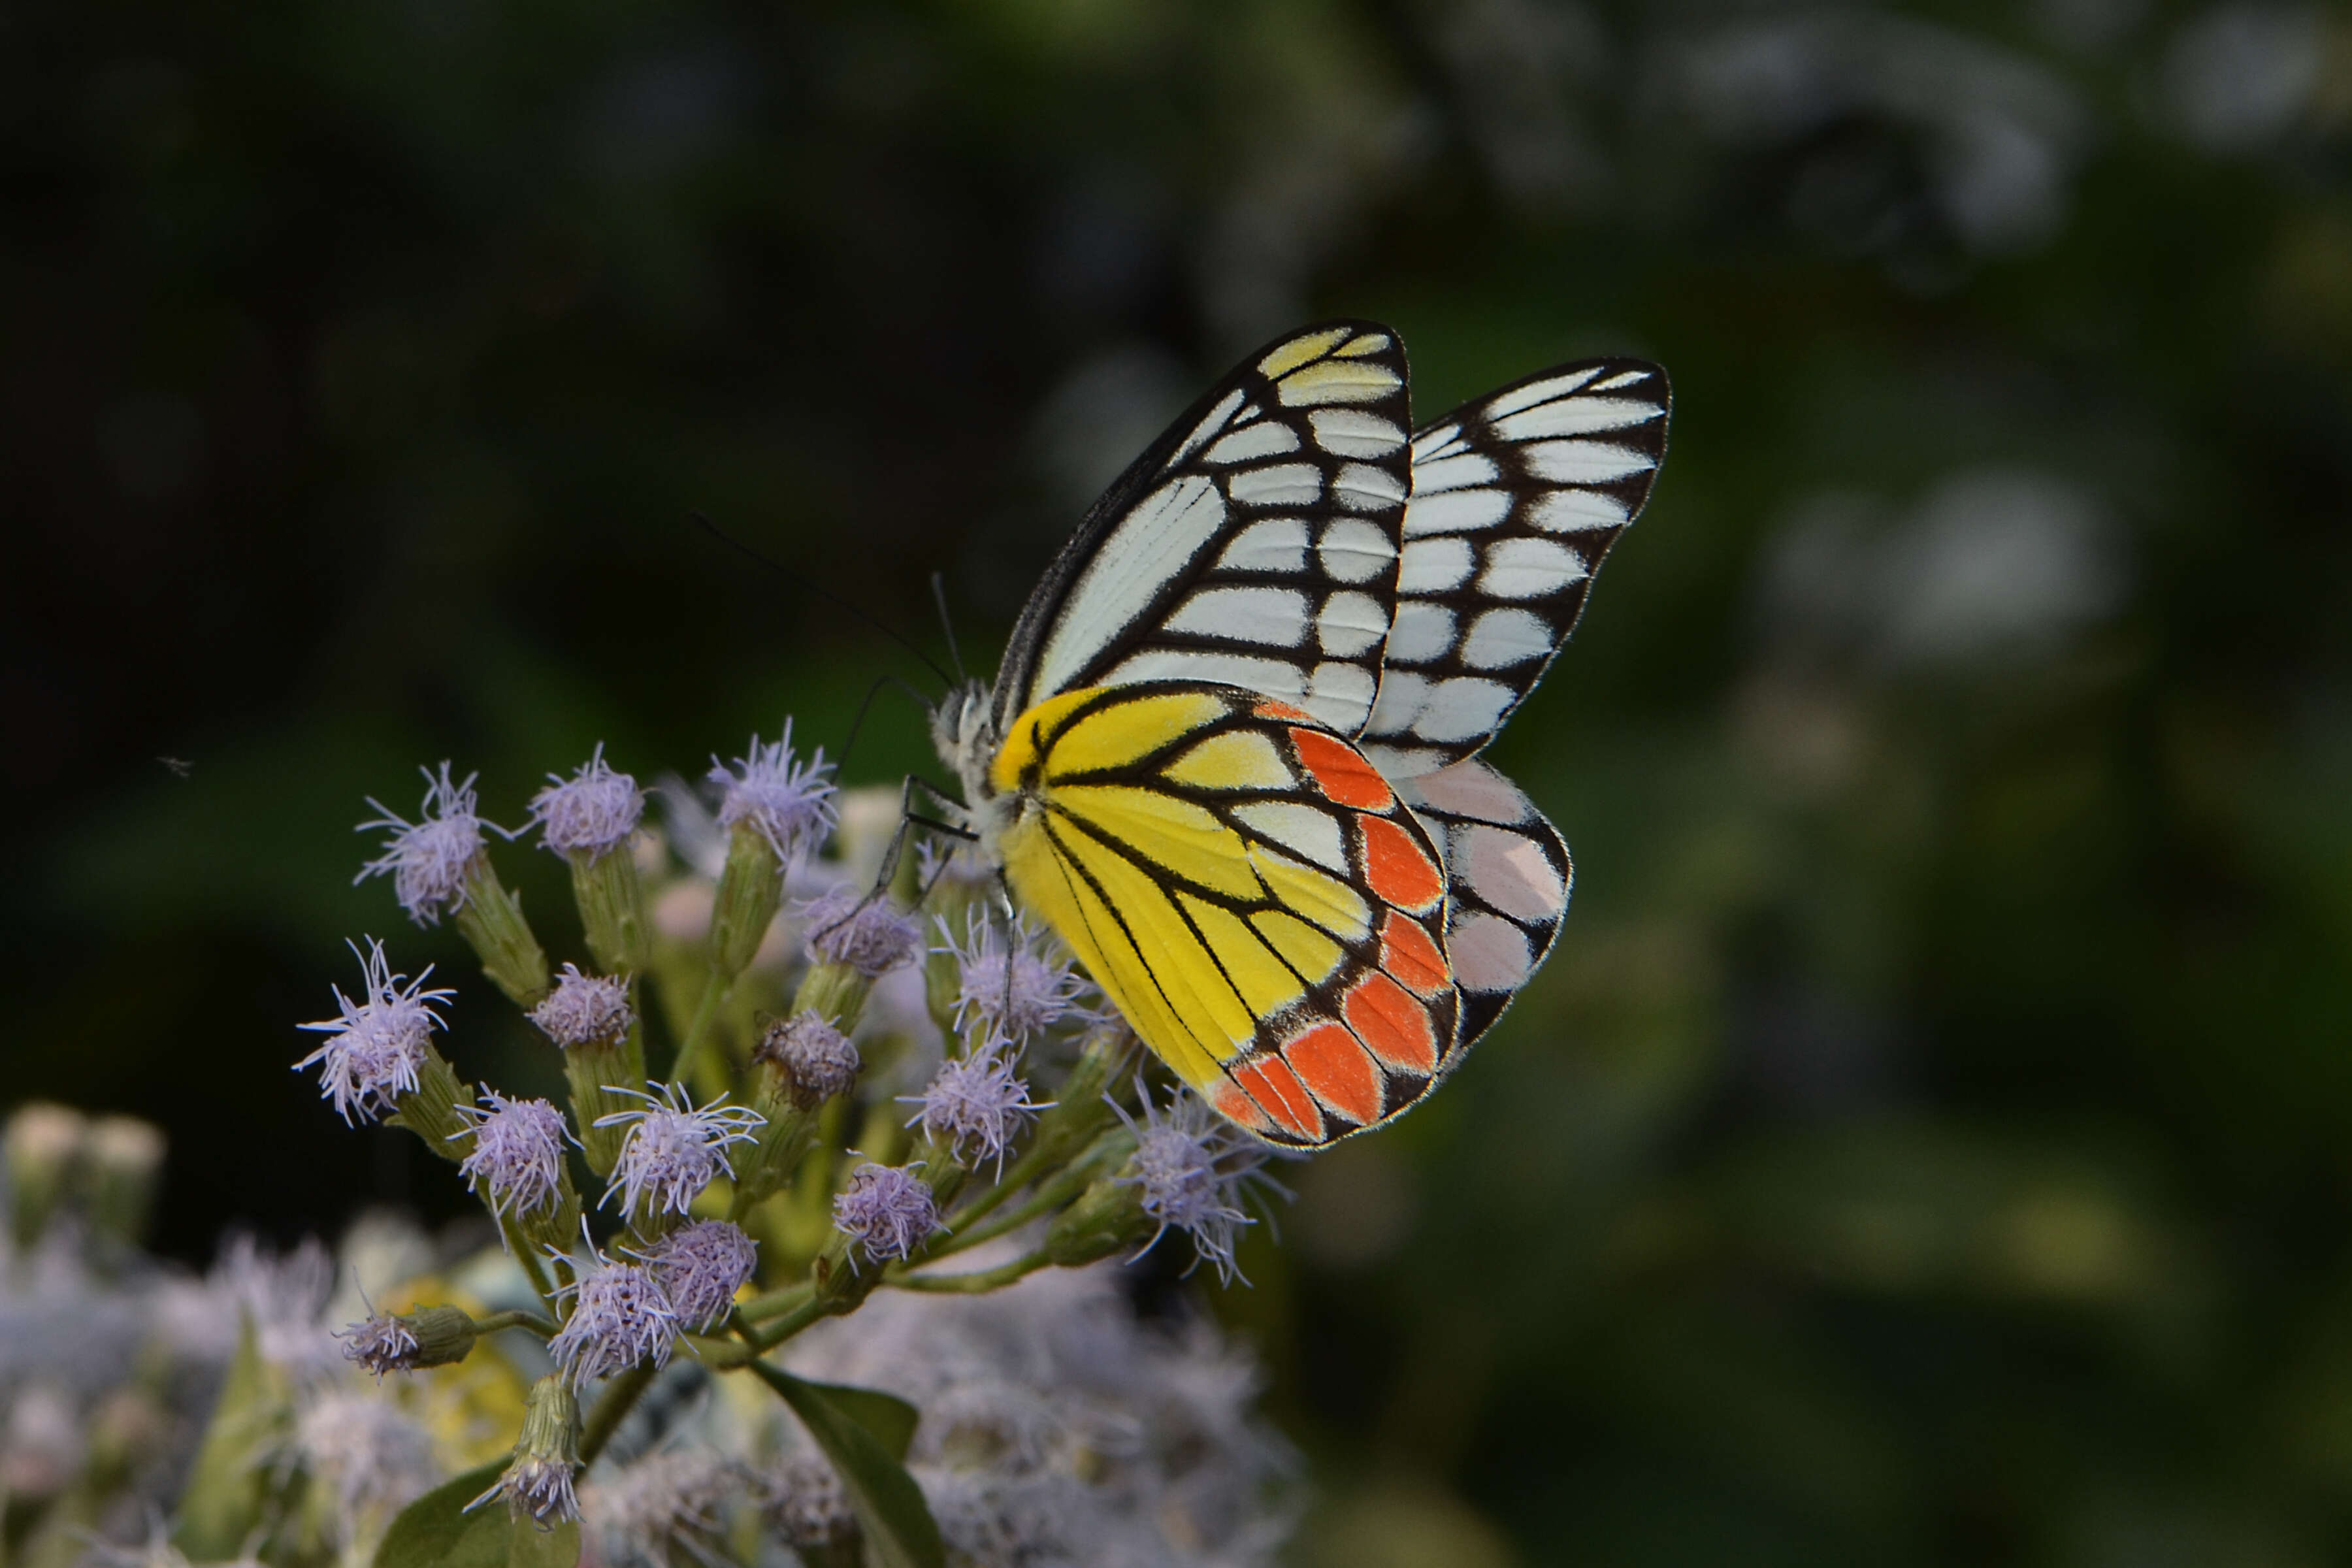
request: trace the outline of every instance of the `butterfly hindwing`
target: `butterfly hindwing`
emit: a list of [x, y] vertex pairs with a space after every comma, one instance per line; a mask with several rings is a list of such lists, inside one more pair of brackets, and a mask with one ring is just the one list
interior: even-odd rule
[[1609, 549], [1646, 500], [1664, 452], [1670, 393], [1664, 370], [1645, 362], [1614, 357], [1555, 367], [1465, 405], [1424, 427], [1413, 438], [1411, 499], [1405, 512], [1394, 618], [1376, 705], [1360, 737], [1364, 749], [1392, 779], [1426, 773], [1473, 755], [1486, 745], [1541, 677], [1581, 611], [1589, 585]]
[[1403, 348], [1391, 331], [1370, 322], [1335, 321], [1303, 330], [1260, 349], [1187, 412], [1110, 487], [1048, 570], [1016, 624], [995, 689], [994, 720], [1001, 733], [1012, 717], [1067, 690], [1167, 679], [1216, 681], [1294, 703], [1344, 735], [1357, 732], [1371, 712], [1389, 626], [1410, 468], [1407, 376]]
[[1448, 886], [1446, 947], [1459, 994], [1459, 1024], [1454, 1062], [1490, 1028], [1549, 954], [1565, 914], [1572, 885], [1572, 863], [1563, 837], [1513, 783], [1482, 760], [1474, 757], [1395, 785], [1442, 848]]
[[996, 757], [992, 783], [1032, 804], [999, 837], [1006, 875], [1019, 899], [1051, 921], [1145, 1043], [1229, 1119], [1273, 1142], [1317, 1147], [1397, 1115], [1444, 1074], [1455, 1049], [1457, 997], [1444, 946], [1445, 886], [1439, 847], [1399, 795], [1348, 742], [1299, 710], [1223, 684], [1154, 681], [1065, 693], [1018, 717]]

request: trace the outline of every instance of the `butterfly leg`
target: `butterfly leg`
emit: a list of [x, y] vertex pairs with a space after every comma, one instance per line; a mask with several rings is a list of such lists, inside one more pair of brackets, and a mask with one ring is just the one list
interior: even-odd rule
[[[960, 813], [962, 806], [941, 787], [911, 773], [903, 780], [898, 825], [882, 858], [875, 882], [856, 905], [813, 934], [820, 937], [849, 922], [886, 894], [896, 879], [910, 830], [919, 826], [966, 841], [975, 841], [978, 836], [966, 827], [914, 811], [918, 791]], [[918, 902], [930, 891], [929, 883], [918, 892]]]

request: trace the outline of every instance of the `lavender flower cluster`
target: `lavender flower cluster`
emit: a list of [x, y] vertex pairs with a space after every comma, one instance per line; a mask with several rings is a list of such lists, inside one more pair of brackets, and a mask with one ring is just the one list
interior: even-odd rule
[[[350, 1297], [317, 1247], [273, 1260], [247, 1246], [201, 1285], [144, 1271], [117, 1289], [85, 1269], [65, 1287], [90, 1342], [93, 1293], [118, 1304], [102, 1372], [52, 1397], [12, 1400], [30, 1477], [92, 1472], [97, 1392], [157, 1335], [177, 1334], [219, 1410], [168, 1427], [201, 1432], [177, 1498], [122, 1487], [117, 1515], [68, 1510], [133, 1561], [365, 1562], [405, 1510], [451, 1509], [432, 1489], [499, 1455], [493, 1481], [433, 1530], [583, 1528], [583, 1562], [723, 1561], [761, 1537], [816, 1562], [846, 1561], [876, 1532], [941, 1535], [960, 1561], [1261, 1561], [1283, 1536], [1282, 1451], [1249, 1418], [1254, 1374], [1202, 1327], [1171, 1338], [1139, 1326], [1116, 1285], [1120, 1264], [1175, 1237], [1230, 1279], [1266, 1149], [1234, 1133], [1181, 1089], [1154, 1089], [1133, 1037], [1050, 937], [994, 902], [991, 878], [969, 852], [908, 844], [892, 795], [838, 794], [824, 754], [797, 755], [789, 727], [703, 778], [644, 789], [598, 748], [572, 773], [551, 773], [513, 832], [483, 817], [478, 776], [434, 768], [414, 820], [371, 800], [376, 848], [359, 876], [385, 879], [412, 923], [453, 926], [491, 984], [541, 1036], [565, 1091], [544, 1098], [462, 1078], [441, 1044], [476, 1005], [371, 937], [353, 944], [362, 973], [296, 1063], [345, 1123], [400, 1125], [452, 1164], [483, 1207], [477, 1242], [436, 1244], [362, 1225], [346, 1245]], [[493, 862], [492, 846], [530, 835], [568, 866], [585, 951], [553, 962]], [[877, 1482], [870, 1467], [900, 1462], [843, 1442], [820, 1408], [836, 1384], [882, 1391], [916, 1407], [905, 1479]], [[45, 1171], [91, 1164], [37, 1115], [10, 1131], [11, 1192], [40, 1221]], [[727, 1394], [682, 1420], [661, 1390], [717, 1376]], [[170, 1515], [169, 1541], [139, 1545], [145, 1518]], [[14, 1447], [0, 1446], [0, 1477], [19, 1498]]]

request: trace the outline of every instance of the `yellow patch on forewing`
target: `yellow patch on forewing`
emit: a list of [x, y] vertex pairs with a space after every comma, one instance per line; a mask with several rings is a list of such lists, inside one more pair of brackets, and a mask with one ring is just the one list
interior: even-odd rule
[[1224, 908], [1181, 892], [1178, 900], [1207, 943], [1200, 957], [1215, 968], [1257, 1017], [1265, 1017], [1303, 997], [1304, 984], [1238, 915]]
[[1338, 970], [1345, 957], [1345, 950], [1328, 936], [1293, 915], [1279, 910], [1265, 910], [1253, 914], [1250, 922], [1281, 959], [1310, 983], [1320, 984]]
[[1242, 837], [1206, 809], [1168, 794], [1130, 785], [1069, 785], [1045, 791], [1051, 808], [1066, 812], [1127, 852], [1190, 883], [1232, 898], [1257, 900], [1264, 894], [1249, 865]]
[[1219, 974], [1154, 875], [1124, 854], [1079, 827], [1057, 824], [1053, 830], [1055, 846], [1072, 856], [1079, 868], [1090, 876], [1149, 964], [1145, 984], [1155, 984], [1196, 1049], [1220, 1061], [1240, 1050], [1255, 1035], [1255, 1017]]
[[1349, 886], [1326, 874], [1259, 846], [1251, 846], [1247, 852], [1250, 864], [1273, 895], [1273, 901], [1346, 941], [1360, 941], [1370, 934], [1371, 912], [1367, 901]]
[[1349, 336], [1350, 329], [1339, 327], [1295, 338], [1276, 347], [1259, 361], [1258, 370], [1268, 378], [1280, 378], [1287, 373], [1324, 354]]
[[[1050, 740], [1045, 758], [1047, 784], [1059, 778], [1129, 765], [1221, 717], [1227, 711], [1225, 700], [1203, 691], [1166, 693], [1112, 701], [1075, 720]], [[1054, 703], [1041, 704], [1038, 712], [1052, 707]]]
[[1297, 372], [1278, 383], [1278, 394], [1283, 404], [1289, 406], [1370, 402], [1385, 396], [1401, 385], [1400, 378], [1386, 367], [1376, 363], [1331, 360]]
[[1236, 731], [1215, 735], [1189, 749], [1165, 768], [1163, 774], [1172, 782], [1205, 789], [1237, 789], [1282, 790], [1293, 787], [1295, 777], [1268, 736], [1256, 731]]

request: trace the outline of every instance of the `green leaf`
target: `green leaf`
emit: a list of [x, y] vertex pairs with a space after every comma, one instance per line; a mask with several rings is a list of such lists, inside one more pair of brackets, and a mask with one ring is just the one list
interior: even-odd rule
[[580, 1555], [580, 1532], [576, 1522], [568, 1521], [544, 1531], [527, 1521], [513, 1521], [504, 1502], [493, 1500], [468, 1512], [467, 1505], [495, 1485], [509, 1461], [502, 1458], [471, 1469], [415, 1500], [394, 1521], [373, 1559], [373, 1568], [572, 1568]]
[[911, 1405], [876, 1391], [811, 1383], [758, 1361], [750, 1367], [788, 1404], [841, 1477], [865, 1536], [869, 1562], [877, 1568], [945, 1568], [944, 1547], [919, 1489], [901, 1462], [919, 1416]]
[[262, 1458], [283, 1440], [292, 1419], [290, 1389], [283, 1373], [260, 1357], [255, 1327], [247, 1315], [241, 1320], [239, 1342], [183, 1495], [180, 1521], [172, 1543], [193, 1561], [236, 1558], [262, 1516], [271, 1468]]

